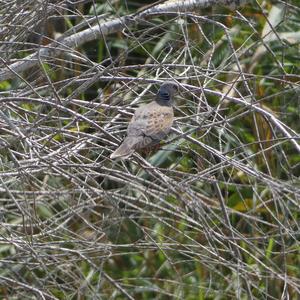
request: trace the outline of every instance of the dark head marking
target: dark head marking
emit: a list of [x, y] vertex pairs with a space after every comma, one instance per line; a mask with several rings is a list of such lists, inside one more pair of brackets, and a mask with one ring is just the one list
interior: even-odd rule
[[169, 106], [173, 104], [173, 97], [178, 91], [178, 85], [174, 82], [167, 81], [162, 84], [158, 92], [156, 100], [159, 104], [163, 105], [167, 105]]

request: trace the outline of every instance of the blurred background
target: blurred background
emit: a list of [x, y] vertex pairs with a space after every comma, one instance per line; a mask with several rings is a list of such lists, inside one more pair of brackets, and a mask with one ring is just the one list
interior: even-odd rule
[[[69, 1], [65, 0], [29, 1], [1, 1], [0, 12], [0, 293], [0, 299], [290, 299], [300, 299], [300, 246], [299, 242], [300, 190], [300, 128], [299, 81], [300, 9], [298, 0], [280, 1], [245, 1], [244, 6], [234, 6], [234, 0], [225, 7], [208, 0], [206, 7], [184, 1]], [[108, 158], [124, 138], [128, 123], [137, 106], [153, 100], [160, 85], [165, 80], [175, 80], [180, 86], [180, 94], [176, 95], [175, 119], [172, 131], [158, 150], [136, 153], [129, 160], [113, 161]]]

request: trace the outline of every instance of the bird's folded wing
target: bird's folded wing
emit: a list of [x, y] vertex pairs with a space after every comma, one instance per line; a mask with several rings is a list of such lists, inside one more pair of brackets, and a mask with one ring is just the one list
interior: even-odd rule
[[161, 106], [154, 102], [153, 102], [138, 109], [137, 110], [128, 127], [128, 135], [144, 135], [150, 137], [154, 140], [159, 140], [163, 139], [170, 129], [172, 125], [174, 116], [172, 107], [166, 106]]

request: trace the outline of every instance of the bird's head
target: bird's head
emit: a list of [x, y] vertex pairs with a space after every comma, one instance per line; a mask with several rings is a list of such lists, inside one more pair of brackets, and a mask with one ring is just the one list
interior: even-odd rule
[[178, 84], [174, 82], [171, 82], [167, 81], [162, 84], [157, 94], [157, 96], [156, 100], [159, 104], [163, 105], [170, 106], [173, 104], [173, 96], [178, 92], [179, 88], [178, 89]]

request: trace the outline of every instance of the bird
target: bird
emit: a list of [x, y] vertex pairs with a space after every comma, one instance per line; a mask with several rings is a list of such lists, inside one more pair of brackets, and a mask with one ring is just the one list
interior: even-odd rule
[[174, 101], [174, 96], [178, 91], [178, 84], [170, 81], [165, 81], [160, 87], [154, 100], [147, 104], [141, 106], [137, 108], [127, 128], [127, 135], [121, 144], [110, 156], [111, 159], [119, 158], [123, 159], [127, 158], [134, 153], [135, 150], [153, 146], [159, 143], [169, 132], [173, 123], [174, 115], [173, 109]]

